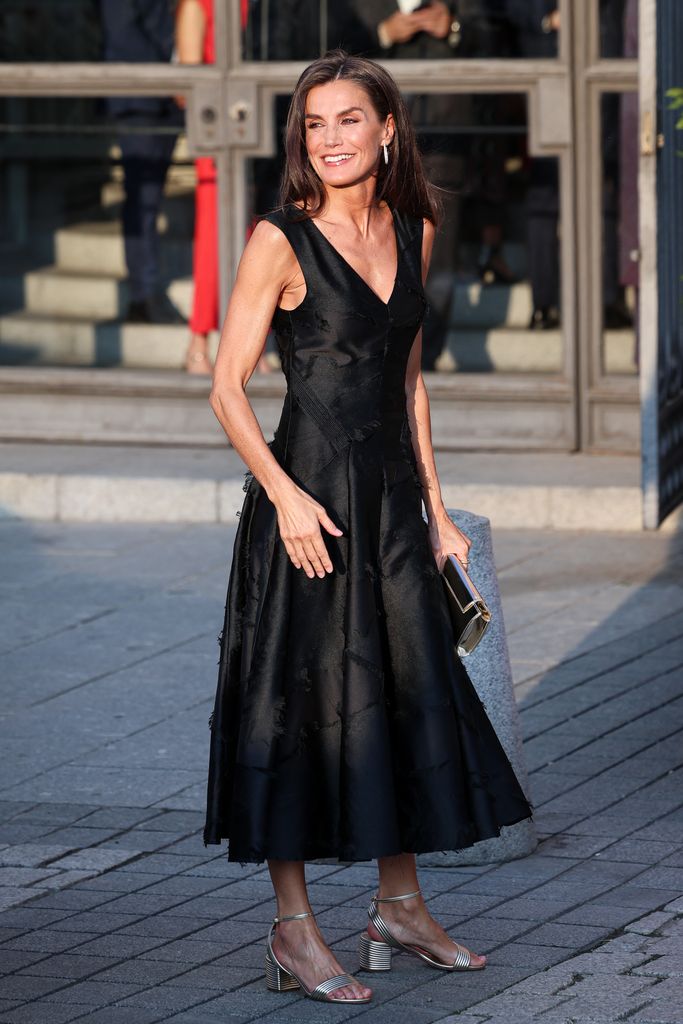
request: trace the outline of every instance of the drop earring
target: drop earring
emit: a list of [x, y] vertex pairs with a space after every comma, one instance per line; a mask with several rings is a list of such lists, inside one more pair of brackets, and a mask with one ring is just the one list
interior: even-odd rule
[[386, 143], [382, 143], [383, 147], [384, 159], [385, 164], [388, 164], [389, 160], [388, 151]]

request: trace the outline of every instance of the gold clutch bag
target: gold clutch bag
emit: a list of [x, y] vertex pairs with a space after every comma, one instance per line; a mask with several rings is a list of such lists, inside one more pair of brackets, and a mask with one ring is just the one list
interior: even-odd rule
[[491, 613], [483, 598], [455, 555], [449, 554], [440, 573], [444, 584], [457, 652], [461, 657], [471, 654], [483, 636], [491, 620]]

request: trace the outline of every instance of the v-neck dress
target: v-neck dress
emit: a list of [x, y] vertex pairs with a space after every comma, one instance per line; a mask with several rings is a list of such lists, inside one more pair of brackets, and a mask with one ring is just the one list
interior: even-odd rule
[[211, 735], [204, 843], [215, 845], [228, 838], [228, 860], [258, 864], [266, 859], [358, 861], [402, 853], [458, 850], [499, 834], [501, 827], [531, 817], [532, 810], [454, 646], [444, 589], [430, 546], [408, 416], [405, 387], [407, 360], [427, 307], [421, 277], [422, 220], [392, 210], [398, 255], [396, 279], [390, 299], [385, 303], [316, 226], [293, 204], [265, 217], [287, 236], [307, 284], [305, 298], [294, 310], [275, 309], [273, 326], [287, 384], [280, 420], [268, 447], [293, 480], [322, 504], [343, 535], [336, 537], [321, 529], [334, 571], [311, 579], [293, 565], [279, 535], [276, 509], [257, 479], [248, 471], [230, 567]]

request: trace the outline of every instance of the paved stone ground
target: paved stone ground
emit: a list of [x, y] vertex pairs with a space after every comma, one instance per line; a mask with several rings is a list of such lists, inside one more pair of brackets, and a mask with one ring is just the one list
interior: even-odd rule
[[[421, 882], [434, 910], [455, 938], [490, 956], [486, 970], [469, 975], [437, 972], [404, 955], [396, 958], [392, 972], [371, 978], [376, 996], [369, 1007], [331, 1006], [264, 989], [263, 940], [275, 906], [266, 867], [231, 865], [218, 847], [203, 848], [200, 836], [208, 735], [232, 532], [221, 526], [72, 526], [5, 521], [0, 526], [0, 685], [2, 693], [0, 783], [0, 959], [0, 1024], [53, 1024], [84, 1019], [91, 1024], [238, 1024], [249, 1021], [289, 1024], [362, 1018], [374, 1023], [485, 1022], [564, 1024], [629, 1020], [642, 1024], [683, 1022], [683, 584], [683, 535], [496, 532], [495, 545], [540, 844], [532, 856], [499, 865], [422, 869]], [[321, 926], [350, 970], [376, 874], [373, 865], [327, 863], [308, 864], [311, 895]]]

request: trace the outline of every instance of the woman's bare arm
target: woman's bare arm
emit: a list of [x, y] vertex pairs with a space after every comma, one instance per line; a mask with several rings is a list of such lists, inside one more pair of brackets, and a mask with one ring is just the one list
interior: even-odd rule
[[255, 228], [242, 255], [221, 334], [209, 402], [231, 443], [276, 507], [280, 534], [294, 565], [303, 568], [310, 577], [332, 571], [332, 565], [319, 526], [338, 536], [341, 532], [330, 519], [322, 505], [300, 488], [280, 465], [268, 446], [245, 391], [264, 348], [275, 307], [286, 292], [301, 299], [301, 273], [292, 249], [281, 231], [267, 221], [261, 221]]
[[204, 38], [206, 30], [206, 17], [203, 9], [198, 0], [180, 0], [176, 14], [175, 29], [175, 38], [178, 61], [184, 64], [200, 64], [203, 60], [203, 54]]
[[209, 401], [230, 442], [273, 501], [279, 489], [287, 489], [292, 482], [268, 448], [259, 424], [245, 393], [245, 388], [254, 371], [263, 351], [275, 307], [291, 275], [290, 246], [276, 226], [264, 221], [257, 225], [243, 252], [221, 333]]
[[[418, 471], [423, 490], [423, 498], [428, 519], [430, 540], [437, 565], [441, 570], [447, 553], [455, 553], [462, 562], [466, 564], [471, 541], [451, 520], [444, 505], [433, 452], [429, 399], [421, 370], [422, 334], [420, 329], [412, 347], [408, 362], [405, 382], [407, 410]], [[422, 275], [424, 284], [427, 277], [435, 232], [434, 225], [426, 219], [424, 225], [422, 255]]]
[[[419, 474], [423, 487], [425, 507], [430, 520], [445, 513], [433, 452], [429, 400], [421, 370], [422, 338], [422, 329], [420, 329], [411, 350], [406, 373], [406, 385], [407, 409]], [[434, 237], [434, 225], [426, 219], [424, 225], [422, 255], [422, 275], [424, 284], [427, 278]]]

